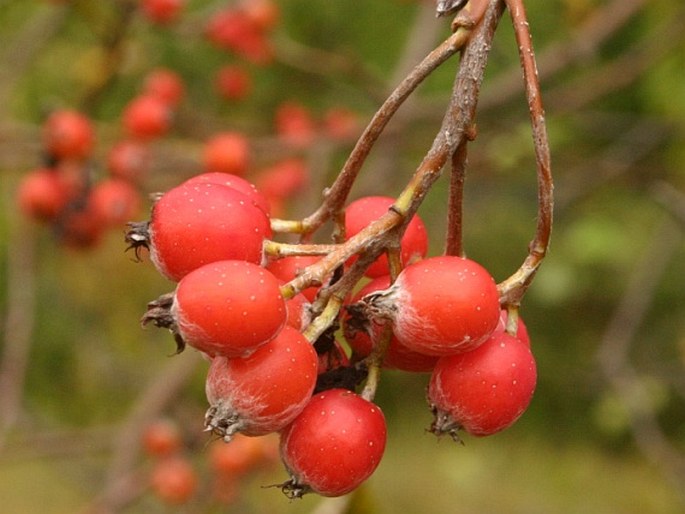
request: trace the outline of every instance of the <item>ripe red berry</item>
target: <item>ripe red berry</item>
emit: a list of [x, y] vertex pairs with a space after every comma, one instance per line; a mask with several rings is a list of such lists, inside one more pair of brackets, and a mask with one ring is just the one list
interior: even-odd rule
[[361, 127], [359, 121], [357, 114], [345, 108], [338, 107], [329, 109], [325, 114], [323, 122], [325, 131], [329, 137], [335, 140], [340, 140], [344, 141], [357, 136]]
[[281, 457], [292, 479], [283, 486], [285, 493], [292, 497], [298, 497], [310, 491], [326, 496], [339, 496], [354, 490], [374, 472], [381, 460], [386, 445], [386, 428], [385, 419], [379, 407], [350, 391], [343, 389], [331, 389], [315, 395], [296, 419], [281, 434]]
[[229, 477], [236, 478], [270, 461], [274, 452], [274, 446], [277, 446], [277, 441], [272, 436], [258, 437], [250, 437], [236, 432], [228, 445], [223, 441], [217, 441], [210, 446], [209, 452], [210, 466], [215, 473]]
[[[304, 269], [320, 260], [321, 256], [288, 256], [268, 262], [267, 267], [273, 274], [284, 282], [288, 282], [297, 277]], [[303, 290], [301, 293], [311, 302], [314, 300], [319, 288], [315, 286], [313, 286]]]
[[497, 332], [476, 349], [465, 353], [440, 358], [432, 374], [429, 386], [428, 397], [435, 414], [432, 430], [437, 434], [448, 433], [455, 437], [460, 428], [473, 435], [480, 436], [491, 435], [512, 425], [527, 408], [533, 395], [536, 383], [536, 364], [528, 346], [505, 332]]
[[250, 149], [248, 139], [243, 135], [236, 132], [226, 132], [215, 135], [205, 143], [203, 154], [203, 163], [205, 172], [216, 172], [227, 173], [241, 176], [245, 174], [249, 165], [250, 155]]
[[245, 59], [256, 64], [265, 64], [273, 58], [273, 50], [267, 38], [264, 30], [252, 19], [248, 13], [239, 8], [228, 8], [216, 12], [209, 21], [206, 30], [207, 38], [219, 48], [230, 51]]
[[144, 451], [151, 456], [157, 457], [168, 456], [177, 452], [182, 448], [183, 443], [180, 431], [178, 425], [174, 422], [168, 419], [157, 419], [144, 428], [142, 442]]
[[90, 198], [87, 198], [84, 205], [79, 205], [73, 209], [69, 209], [60, 217], [56, 232], [59, 242], [67, 247], [77, 250], [84, 250], [93, 248], [100, 243], [105, 232], [106, 227], [100, 220], [93, 208]]
[[70, 199], [70, 188], [58, 171], [52, 169], [42, 168], [30, 172], [23, 177], [19, 186], [17, 193], [18, 206], [23, 213], [34, 220], [43, 222], [55, 220], [65, 208]]
[[123, 112], [122, 117], [122, 123], [127, 135], [132, 138], [144, 141], [148, 141], [159, 137], [167, 133], [170, 127], [171, 123], [172, 112], [167, 103], [156, 96], [147, 94], [136, 97], [128, 103]]
[[60, 110], [52, 113], [46, 121], [43, 127], [43, 144], [50, 155], [58, 159], [83, 159], [91, 153], [95, 140], [94, 130], [91, 121], [85, 116], [75, 111], [69, 110]]
[[144, 15], [151, 21], [154, 23], [163, 24], [169, 24], [177, 19], [184, 4], [184, 0], [141, 0], [140, 6]]
[[274, 164], [260, 172], [256, 180], [256, 184], [259, 190], [271, 201], [285, 200], [304, 190], [309, 183], [309, 170], [307, 164], [301, 158], [289, 158]]
[[242, 177], [233, 174], [220, 172], [206, 172], [192, 177], [184, 182], [185, 185], [193, 185], [199, 183], [205, 183], [209, 182], [230, 187], [244, 194], [259, 208], [268, 215], [270, 214], [270, 207], [268, 199], [257, 188], [253, 183]]
[[[369, 196], [361, 198], [350, 203], [345, 210], [345, 231], [348, 239], [360, 232], [364, 228], [387, 212], [394, 202], [394, 198], [381, 196]], [[403, 266], [426, 256], [428, 248], [428, 239], [425, 225], [418, 215], [415, 215], [409, 223], [400, 242], [400, 257]], [[389, 274], [387, 256], [382, 255], [366, 270], [366, 275], [372, 278]], [[351, 259], [351, 264], [357, 259]]]
[[215, 77], [215, 87], [218, 94], [223, 98], [233, 101], [241, 100], [248, 96], [252, 88], [252, 78], [248, 71], [243, 67], [236, 65], [227, 65], [218, 70]]
[[266, 270], [255, 264], [238, 260], [226, 260], [207, 264], [189, 273], [178, 283], [170, 310], [178, 331], [184, 342], [211, 356], [219, 355], [233, 357], [248, 355], [275, 337], [285, 325], [287, 313], [284, 299], [280, 292], [280, 281]]
[[308, 109], [302, 105], [293, 101], [283, 103], [277, 107], [274, 120], [276, 133], [282, 139], [289, 144], [299, 147], [305, 147], [311, 144], [316, 137], [317, 130], [316, 123]]
[[286, 301], [287, 313], [287, 325], [299, 330], [305, 329], [310, 320], [310, 315], [309, 308], [311, 304], [303, 294], [299, 293]]
[[454, 256], [441, 256], [422, 260], [403, 269], [393, 286], [370, 301], [392, 319], [393, 331], [398, 340], [409, 349], [427, 355], [442, 356], [473, 350], [486, 340], [495, 329], [499, 321], [500, 311], [498, 293], [494, 279], [482, 266], [471, 260]]
[[[517, 318], [517, 328], [515, 336], [523, 343], [530, 347], [530, 339], [527, 328], [523, 320], [520, 315]], [[505, 331], [507, 323], [508, 317], [508, 313], [506, 309], [502, 309], [499, 322], [495, 331]]]
[[[386, 275], [374, 279], [363, 287], [351, 300], [348, 314], [343, 317], [343, 327], [346, 340], [358, 357], [365, 357], [369, 355], [380, 337], [383, 328], [382, 324], [355, 315], [354, 305], [365, 296], [390, 287], [390, 277]], [[406, 347], [393, 334], [382, 365], [387, 368], [396, 369], [413, 372], [427, 372], [432, 370], [438, 358], [413, 351]]]
[[139, 193], [137, 189], [127, 181], [111, 178], [113, 179], [106, 179], [96, 184], [90, 192], [90, 200], [94, 214], [105, 225], [109, 227], [113, 227], [122, 225], [131, 220], [136, 218], [141, 208], [142, 201]]
[[124, 140], [119, 142], [112, 147], [107, 155], [107, 169], [110, 176], [131, 182], [135, 184], [140, 183], [144, 177], [149, 167], [150, 159], [149, 149], [146, 145], [138, 141]]
[[153, 491], [159, 499], [168, 504], [177, 505], [183, 504], [189, 501], [196, 491], [198, 482], [197, 475], [192, 465], [186, 458], [179, 456], [173, 456], [156, 462], [151, 472], [150, 485]]
[[294, 420], [308, 402], [316, 384], [318, 360], [315, 350], [309, 341], [296, 329], [286, 325], [276, 337], [244, 358], [230, 358], [216, 357], [212, 360], [206, 382], [206, 394], [210, 405], [205, 418], [205, 425], [228, 441], [237, 431], [251, 437], [279, 431]]
[[240, 9], [247, 17], [259, 30], [264, 31], [272, 30], [277, 23], [280, 15], [279, 9], [276, 3], [272, 0], [243, 0], [239, 5]]
[[233, 188], [214, 183], [197, 183], [189, 185], [182, 184], [164, 194], [154, 205], [149, 226], [135, 225], [127, 236], [133, 247], [149, 246], [151, 259], [161, 274], [176, 282], [191, 271], [205, 264], [226, 259], [235, 259], [258, 263], [262, 261], [262, 246], [264, 239], [272, 235], [268, 216], [247, 197]]
[[147, 95], [156, 96], [168, 105], [169, 107], [174, 108], [180, 103], [185, 93], [185, 87], [182, 79], [178, 73], [172, 70], [165, 68], [158, 68], [151, 71], [145, 78], [143, 86], [143, 93]]

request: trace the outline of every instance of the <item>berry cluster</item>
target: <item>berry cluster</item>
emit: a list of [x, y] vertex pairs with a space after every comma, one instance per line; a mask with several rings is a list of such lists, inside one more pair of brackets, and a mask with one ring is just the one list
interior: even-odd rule
[[30, 218], [52, 226], [60, 241], [68, 246], [84, 249], [93, 247], [98, 244], [107, 230], [121, 227], [129, 220], [137, 216], [142, 206], [141, 192], [150, 166], [150, 144], [167, 134], [170, 130], [175, 112], [185, 93], [185, 87], [178, 73], [166, 68], [155, 68], [145, 76], [140, 92], [123, 107], [120, 119], [120, 138], [112, 144], [103, 159], [104, 177], [97, 179], [95, 162], [96, 132], [93, 122], [85, 115], [74, 110], [63, 109], [52, 112], [43, 125], [44, 166], [27, 174], [19, 185], [18, 200], [20, 210]]
[[[141, 198], [151, 166], [151, 145], [170, 133], [188, 86], [175, 70], [160, 66], [149, 71], [143, 76], [138, 91], [123, 107], [118, 118], [119, 134], [98, 164], [95, 123], [86, 115], [75, 110], [55, 110], [43, 125], [43, 165], [28, 173], [20, 185], [17, 197], [20, 210], [30, 218], [51, 225], [60, 241], [71, 247], [90, 248], [98, 244], [107, 229], [121, 227], [126, 222], [137, 217], [143, 203]], [[319, 121], [305, 106], [294, 100], [286, 100], [275, 108], [272, 131], [287, 150], [256, 172], [255, 181], [262, 194], [261, 208], [269, 214], [279, 216], [285, 213], [287, 201], [309, 184], [309, 167], [299, 154], [322, 136], [335, 141], [350, 141], [359, 131], [357, 116], [344, 107], [330, 108]], [[253, 81], [247, 66], [263, 66], [272, 62], [273, 49], [268, 37], [279, 20], [279, 7], [271, 0], [235, 2], [208, 15], [203, 36], [219, 49], [228, 53], [232, 62], [218, 69], [215, 79], [217, 94], [231, 101], [243, 100], [249, 93]], [[227, 173], [235, 176], [232, 181], [239, 181], [253, 166], [253, 145], [244, 133], [234, 129], [212, 133], [201, 142], [199, 169], [207, 173]], [[138, 7], [140, 14], [149, 21], [169, 29], [181, 18], [185, 2], [181, 0], [140, 0]]]
[[27, 173], [21, 181], [17, 194], [19, 209], [30, 219], [49, 225], [54, 229], [59, 241], [68, 246], [81, 249], [93, 247], [100, 241], [104, 232], [112, 227], [119, 227], [133, 216], [137, 216], [142, 205], [137, 180], [138, 170], [142, 165], [144, 152], [132, 143], [121, 144], [112, 148], [107, 165], [107, 177], [94, 181], [89, 163], [95, 144], [95, 130], [89, 118], [79, 112], [71, 110], [56, 110], [48, 117], [43, 126], [44, 165]]
[[[146, 248], [159, 273], [177, 283], [174, 291], [151, 302], [141, 322], [170, 329], [181, 352], [188, 345], [203, 353], [210, 363], [206, 379], [207, 409], [204, 426], [229, 443], [239, 434], [253, 437], [279, 433], [282, 460], [291, 477], [282, 487], [293, 498], [310, 491], [327, 496], [339, 496], [356, 488], [373, 473], [383, 456], [387, 428], [381, 409], [373, 403], [376, 375], [381, 367], [431, 374], [427, 397], [435, 417], [431, 431], [457, 438], [459, 429], [478, 436], [493, 434], [513, 424], [528, 406], [535, 388], [536, 370], [526, 330], [515, 310], [502, 310], [496, 282], [482, 266], [467, 258], [449, 255], [429, 257], [426, 227], [417, 214], [408, 220], [393, 249], [375, 254], [361, 251], [332, 262], [322, 282], [312, 277], [331, 257], [354, 242], [394, 207], [395, 199], [382, 196], [364, 197], [348, 204], [339, 217], [344, 239], [338, 245], [289, 244], [272, 241], [289, 223], [270, 217], [269, 202], [255, 185], [236, 175], [216, 171], [196, 176], [157, 197], [149, 221], [132, 223], [126, 239], [139, 255]], [[331, 315], [319, 305], [331, 289], [349, 282], [338, 309]], [[377, 235], [367, 239], [367, 246], [379, 241]], [[360, 268], [364, 276], [354, 278]]]
[[[552, 186], [545, 143], [542, 108], [530, 100], [538, 168], [538, 223], [528, 256], [518, 271], [499, 285], [482, 265], [466, 257], [462, 245], [462, 198], [467, 142], [475, 136], [474, 111], [488, 46], [501, 12], [476, 1], [473, 9], [456, 17], [452, 27], [455, 32], [406, 77], [369, 122], [317, 210], [302, 220], [285, 220], [286, 200], [309, 184], [309, 171], [300, 155], [321, 138], [348, 142], [360, 132], [355, 115], [346, 109], [330, 109], [320, 120], [294, 99], [277, 105], [272, 124], [282, 159], [261, 170], [252, 181], [245, 178], [257, 161], [252, 141], [235, 129], [213, 133], [203, 141], [198, 173], [154, 198], [149, 220], [129, 223], [126, 241], [140, 260], [147, 254], [159, 273], [176, 284], [173, 290], [150, 302], [141, 322], [171, 330], [179, 353], [190, 345], [209, 361], [205, 384], [208, 406], [204, 418], [205, 428], [235, 449], [237, 442], [277, 434], [281, 460], [290, 476], [281, 489], [293, 499], [311, 491], [327, 497], [349, 493], [370, 477], [382, 460], [387, 438], [386, 418], [374, 400], [382, 369], [429, 374], [427, 393], [433, 433], [459, 439], [462, 430], [476, 436], [492, 435], [512, 425], [528, 407], [536, 385], [536, 365], [518, 307], [547, 249], [551, 227]], [[372, 146], [407, 96], [448, 57], [462, 49], [462, 60], [445, 118], [431, 148], [399, 196], [368, 196], [349, 202], [351, 189]], [[233, 61], [215, 74], [217, 92], [230, 101], [242, 100], [250, 91], [249, 66], [266, 66], [277, 57], [278, 48], [269, 40], [280, 14], [272, 0], [240, 0], [213, 12], [205, 23], [204, 37]], [[73, 234], [74, 212], [99, 228], [124, 220], [121, 206], [109, 222], [89, 210], [96, 191], [86, 164], [95, 141], [89, 120], [70, 112], [70, 123], [46, 122], [45, 149], [60, 171], [48, 173], [51, 181], [68, 177], [65, 198], [54, 194], [42, 206], [27, 194], [20, 197], [27, 213], [58, 225], [63, 233]], [[138, 187], [146, 170], [148, 144], [168, 134], [187, 87], [175, 71], [161, 68], [151, 72], [121, 114], [121, 137], [108, 154], [107, 169], [112, 180]], [[444, 255], [430, 255], [426, 227], [416, 211], [449, 161], [452, 165]], [[192, 471], [174, 451], [151, 482], [160, 496], [174, 502], [185, 502], [193, 493]], [[140, 0], [140, 12], [152, 22], [169, 28], [182, 16], [183, 0]], [[165, 488], [173, 476], [185, 476], [185, 489]], [[315, 242], [316, 231], [329, 227], [328, 243]], [[133, 209], [127, 209], [125, 219], [133, 218]], [[455, 2], [445, 12], [460, 10]], [[530, 80], [530, 64], [523, 71]]]
[[237, 434], [230, 446], [217, 441], [210, 444], [202, 459], [192, 459], [189, 454], [193, 451], [194, 441], [187, 440], [178, 424], [170, 419], [160, 418], [148, 424], [143, 431], [141, 444], [151, 466], [145, 470], [147, 475], [149, 490], [162, 502], [169, 505], [186, 504], [201, 495], [216, 503], [224, 505], [233, 504], [239, 500], [241, 482], [258, 472], [270, 469], [278, 457], [277, 440], [273, 437], [251, 438]]

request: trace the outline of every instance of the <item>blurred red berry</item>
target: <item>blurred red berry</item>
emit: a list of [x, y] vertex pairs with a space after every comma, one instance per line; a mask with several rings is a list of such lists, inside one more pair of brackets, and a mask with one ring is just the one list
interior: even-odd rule
[[250, 147], [247, 138], [243, 135], [237, 132], [226, 132], [215, 135], [205, 143], [203, 154], [204, 171], [212, 173], [219, 172], [242, 176], [247, 172], [250, 158]]
[[59, 242], [65, 246], [77, 250], [86, 250], [96, 247], [101, 241], [105, 231], [106, 227], [99, 219], [93, 210], [91, 202], [87, 200], [85, 206], [76, 206], [72, 209], [67, 210], [59, 219], [59, 224], [57, 233]]
[[235, 65], [227, 65], [218, 70], [215, 77], [215, 87], [218, 94], [223, 98], [233, 101], [242, 100], [249, 94], [252, 88], [252, 78], [248, 71], [243, 67]]
[[184, 5], [184, 0], [141, 0], [140, 7], [144, 15], [152, 22], [160, 24], [169, 24], [177, 19]]
[[161, 460], [156, 463], [151, 473], [150, 482], [152, 490], [157, 496], [161, 500], [166, 503], [174, 505], [184, 504], [190, 500], [196, 491], [198, 479], [196, 472], [191, 464], [186, 458], [179, 456], [173, 456]]
[[108, 227], [124, 225], [127, 222], [137, 218], [141, 208], [142, 201], [138, 190], [129, 182], [120, 179], [110, 178], [97, 183], [90, 192], [90, 199], [93, 211], [100, 221]]
[[258, 189], [270, 200], [274, 200], [287, 199], [304, 190], [309, 185], [309, 170], [307, 165], [301, 158], [291, 158], [280, 161], [261, 171], [255, 181]]
[[296, 102], [291, 101], [283, 103], [277, 107], [274, 120], [276, 134], [284, 141], [289, 144], [299, 147], [303, 147], [307, 146], [313, 142], [316, 136], [317, 126], [309, 110], [302, 105]]
[[280, 16], [280, 12], [277, 4], [272, 0], [242, 0], [239, 7], [246, 15], [253, 25], [262, 31], [268, 31], [273, 29], [276, 25]]
[[348, 140], [358, 135], [360, 130], [359, 120], [357, 114], [345, 108], [339, 107], [330, 109], [325, 113], [323, 122], [326, 133], [329, 137], [335, 140]]
[[266, 64], [273, 58], [273, 50], [264, 33], [242, 9], [228, 8], [215, 13], [209, 21], [206, 28], [207, 37], [213, 44], [220, 48], [231, 52], [256, 64]]
[[123, 140], [112, 147], [107, 155], [107, 170], [112, 177], [128, 181], [132, 183], [138, 183], [142, 181], [149, 167], [150, 161], [150, 155], [148, 147], [142, 142], [130, 140]]
[[168, 456], [177, 452], [182, 448], [183, 444], [180, 431], [176, 423], [168, 419], [157, 419], [148, 425], [143, 432], [142, 441], [143, 449], [148, 455], [156, 457]]
[[91, 153], [95, 140], [94, 130], [91, 121], [85, 116], [75, 111], [69, 110], [60, 110], [52, 113], [46, 121], [43, 127], [43, 143], [46, 149], [51, 156], [58, 159], [83, 159]]
[[185, 93], [185, 86], [182, 79], [179, 74], [172, 70], [165, 68], [159, 68], [152, 71], [146, 76], [143, 87], [143, 93], [158, 97], [171, 107], [176, 107], [182, 99]]
[[127, 135], [135, 139], [146, 141], [157, 138], [165, 134], [169, 130], [171, 123], [172, 113], [168, 105], [162, 100], [156, 96], [148, 95], [140, 95], [129, 102], [125, 108], [122, 117], [123, 125]]
[[17, 199], [20, 210], [27, 216], [37, 221], [51, 221], [56, 219], [64, 209], [70, 199], [69, 188], [60, 173], [53, 169], [41, 168], [30, 172], [23, 177], [17, 192]]

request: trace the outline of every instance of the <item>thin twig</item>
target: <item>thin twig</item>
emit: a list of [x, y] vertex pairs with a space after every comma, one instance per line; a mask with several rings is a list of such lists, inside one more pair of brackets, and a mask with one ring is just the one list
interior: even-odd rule
[[447, 218], [447, 228], [444, 253], [447, 255], [465, 256], [463, 245], [463, 200], [464, 188], [467, 160], [467, 152], [468, 140], [464, 139], [458, 147], [452, 157], [448, 197]]
[[[397, 229], [400, 233], [415, 213], [430, 188], [439, 177], [446, 162], [471, 135], [475, 117], [478, 97], [494, 34], [504, 10], [504, 3], [498, 0], [491, 0], [488, 4], [483, 18], [475, 28], [464, 48], [451, 99], [440, 130], [428, 152], [409, 183], [397, 199], [390, 213], [399, 214]], [[369, 363], [369, 375], [363, 393], [367, 399], [373, 399], [379, 376], [378, 370], [382, 362], [382, 356], [380, 352], [371, 354], [375, 359]], [[390, 338], [389, 326], [383, 344], [388, 345]]]
[[534, 240], [530, 243], [528, 255], [521, 267], [514, 274], [498, 285], [501, 302], [505, 305], [519, 305], [523, 296], [528, 288], [548, 250], [551, 235], [553, 211], [553, 182], [551, 172], [551, 162], [544, 110], [542, 103], [538, 74], [529, 26], [522, 0], [506, 0], [511, 16], [518, 45], [531, 121], [537, 169], [538, 195], [538, 207], [536, 231]]
[[337, 178], [330, 188], [325, 191], [324, 200], [318, 210], [304, 220], [304, 224], [308, 231], [312, 232], [318, 229], [325, 221], [336, 217], [336, 213], [340, 211], [360, 170], [375, 142], [383, 131], [387, 124], [403, 103], [426, 77], [430, 75], [435, 69], [457, 52], [466, 42], [470, 34], [470, 29], [462, 28], [452, 35], [432, 52], [418, 65], [414, 69], [390, 95], [384, 103], [378, 110], [360, 137]]

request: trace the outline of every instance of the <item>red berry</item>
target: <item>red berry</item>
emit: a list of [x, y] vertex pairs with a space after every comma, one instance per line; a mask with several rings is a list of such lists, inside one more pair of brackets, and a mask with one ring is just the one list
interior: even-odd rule
[[142, 443], [144, 451], [149, 455], [155, 457], [168, 456], [177, 452], [182, 448], [183, 443], [178, 425], [173, 421], [166, 419], [157, 419], [146, 427], [143, 433]]
[[217, 441], [211, 445], [209, 452], [210, 464], [213, 471], [218, 474], [236, 478], [270, 460], [275, 440], [271, 437], [250, 437], [236, 432], [228, 445], [223, 441]]
[[228, 8], [215, 13], [209, 21], [206, 30], [207, 36], [212, 43], [221, 48], [232, 52], [256, 64], [265, 64], [273, 58], [273, 50], [265, 36], [264, 32], [247, 13], [240, 9]]
[[296, 329], [286, 326], [274, 339], [260, 347], [245, 358], [230, 358], [216, 357], [212, 360], [206, 382], [206, 394], [210, 405], [204, 423], [228, 442], [237, 431], [249, 436], [257, 436], [281, 430], [295, 419], [310, 399], [316, 383], [318, 363], [317, 355], [311, 343]]
[[317, 129], [316, 124], [309, 110], [302, 105], [296, 102], [291, 101], [283, 103], [277, 107], [275, 115], [275, 128], [277, 135], [289, 144], [299, 147], [305, 147], [311, 144], [315, 140]]
[[[364, 228], [387, 212], [394, 202], [394, 198], [381, 196], [368, 196], [356, 200], [349, 204], [345, 210], [345, 231], [348, 239], [360, 232]], [[400, 256], [403, 267], [425, 256], [428, 249], [428, 239], [425, 224], [416, 214], [409, 223], [400, 242]], [[366, 275], [372, 278], [389, 274], [387, 256], [382, 255], [366, 270]], [[352, 258], [350, 264], [357, 260]]]
[[18, 206], [23, 213], [32, 219], [43, 222], [55, 220], [64, 210], [70, 199], [70, 188], [60, 173], [55, 170], [45, 168], [32, 171], [23, 177], [19, 186], [17, 194]]
[[302, 159], [296, 158], [290, 158], [279, 162], [262, 171], [257, 178], [256, 183], [259, 190], [271, 201], [276, 201], [289, 198], [302, 191], [309, 185], [309, 170], [307, 165]]
[[287, 313], [284, 299], [280, 292], [280, 282], [271, 273], [257, 265], [245, 261], [227, 260], [207, 264], [193, 271], [181, 279], [176, 289], [171, 312], [183, 341], [210, 356], [220, 355], [232, 357], [247, 355], [274, 338], [285, 325]]
[[149, 230], [150, 256], [159, 271], [172, 280], [177, 281], [191, 271], [205, 264], [226, 259], [238, 259], [260, 264], [262, 257], [262, 246], [264, 239], [272, 235], [268, 216], [247, 197], [235, 189], [214, 183], [204, 183], [179, 186], [167, 192], [153, 206]]
[[[384, 367], [413, 372], [427, 372], [432, 370], [439, 357], [426, 355], [409, 349], [405, 346], [393, 335], [383, 361]], [[362, 320], [362, 326], [358, 326], [358, 320], [353, 313], [346, 315], [343, 319], [343, 327], [346, 340], [357, 356], [362, 357], [368, 356], [381, 335], [383, 325], [372, 320]], [[353, 298], [349, 304], [353, 305], [367, 295], [388, 288], [390, 284], [390, 277], [386, 275], [374, 279], [363, 287]]]
[[75, 111], [67, 110], [60, 110], [52, 113], [46, 121], [43, 127], [43, 143], [47, 151], [54, 157], [58, 159], [83, 159], [91, 153], [95, 140], [94, 130], [91, 121], [85, 116]]
[[105, 227], [98, 220], [94, 213], [90, 212], [87, 209], [70, 212], [60, 221], [60, 226], [58, 232], [58, 241], [67, 247], [77, 250], [84, 250], [94, 248], [101, 242], [104, 232]]
[[250, 92], [252, 88], [252, 78], [248, 71], [243, 67], [236, 65], [228, 65], [219, 69], [215, 77], [215, 87], [219, 95], [225, 99], [235, 101], [244, 99]]
[[[527, 328], [523, 320], [519, 314], [517, 321], [517, 330], [515, 335], [519, 340], [525, 344], [530, 347], [530, 339]], [[499, 322], [495, 331], [505, 331], [508, 318], [508, 313], [506, 309], [502, 309]]]
[[309, 308], [311, 304], [305, 296], [301, 293], [300, 293], [286, 301], [287, 313], [287, 325], [288, 325], [298, 330], [304, 329], [310, 321], [310, 315]]
[[141, 0], [140, 6], [144, 15], [151, 21], [154, 23], [163, 24], [169, 24], [177, 19], [183, 7], [184, 1], [182, 0]]
[[[319, 261], [322, 256], [290, 256], [271, 261], [266, 265], [267, 269], [284, 282], [289, 282], [295, 278], [307, 267]], [[314, 300], [319, 288], [315, 286], [313, 286], [303, 290], [301, 293], [311, 302]]]
[[157, 496], [161, 500], [166, 503], [176, 505], [184, 504], [190, 500], [194, 494], [197, 488], [197, 476], [195, 471], [191, 464], [186, 458], [179, 456], [173, 456], [157, 462], [152, 470], [150, 482], [152, 490]]
[[128, 181], [132, 183], [138, 183], [142, 181], [149, 167], [150, 157], [148, 146], [138, 141], [124, 140], [114, 145], [110, 150], [107, 156], [107, 170], [112, 177]]
[[106, 179], [96, 184], [90, 192], [90, 199], [93, 211], [100, 221], [107, 226], [117, 226], [125, 224], [126, 222], [136, 218], [141, 208], [141, 199], [138, 190], [128, 182], [120, 179]]
[[238, 7], [242, 10], [253, 25], [260, 30], [265, 31], [272, 30], [277, 23], [280, 15], [279, 8], [273, 0], [243, 0]]
[[246, 137], [239, 133], [235, 132], [228, 132], [215, 135], [204, 145], [203, 160], [205, 172], [216, 172], [227, 173], [241, 176], [245, 174], [249, 165], [250, 153], [249, 143]]
[[350, 391], [342, 389], [330, 389], [314, 396], [293, 423], [282, 432], [280, 448], [283, 461], [292, 479], [284, 485], [284, 491], [292, 497], [298, 497], [307, 492], [312, 491], [325, 496], [339, 496], [354, 490], [374, 472], [381, 460], [386, 445], [386, 426], [384, 417], [379, 407]]
[[159, 68], [152, 71], [146, 76], [143, 87], [143, 93], [147, 95], [156, 96], [172, 108], [176, 107], [179, 104], [185, 93], [185, 86], [179, 74], [172, 70], [164, 68]]
[[482, 436], [491, 435], [512, 425], [522, 414], [530, 403], [536, 384], [536, 364], [528, 346], [505, 332], [497, 332], [478, 348], [462, 354], [442, 357], [436, 365], [429, 384], [428, 397], [436, 416], [432, 429], [436, 434], [449, 433], [454, 436], [461, 427], [471, 435]]
[[331, 108], [325, 113], [324, 120], [324, 127], [326, 132], [329, 137], [335, 140], [348, 140], [358, 135], [360, 128], [358, 116], [353, 112], [345, 108]]
[[167, 133], [170, 127], [172, 114], [168, 104], [156, 96], [147, 94], [138, 96], [129, 102], [122, 115], [122, 122], [125, 130], [128, 136], [139, 140], [146, 141], [157, 138]]
[[260, 192], [254, 184], [242, 177], [233, 174], [220, 172], [207, 172], [192, 177], [184, 182], [184, 185], [193, 185], [199, 183], [214, 183], [230, 187], [246, 195], [258, 207], [269, 216], [270, 210], [269, 200]]
[[472, 350], [484, 342], [496, 328], [500, 314], [498, 292], [494, 279], [482, 266], [471, 260], [454, 256], [441, 256], [422, 260], [403, 269], [393, 286], [372, 300], [381, 310], [385, 310], [392, 319], [394, 334], [403, 345], [414, 351], [428, 355], [441, 356]]

